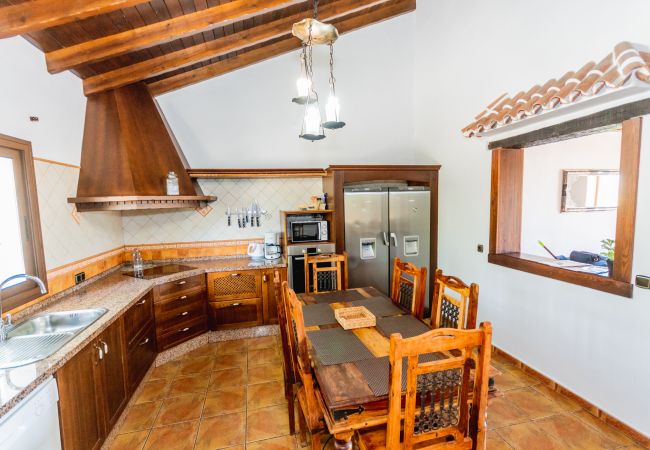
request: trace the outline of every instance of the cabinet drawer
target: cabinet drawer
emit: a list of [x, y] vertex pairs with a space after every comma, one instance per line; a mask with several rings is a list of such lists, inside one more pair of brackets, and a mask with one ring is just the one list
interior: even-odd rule
[[135, 342], [137, 335], [142, 332], [146, 325], [152, 321], [153, 317], [153, 295], [151, 291], [140, 300], [133, 305], [124, 315], [124, 321], [126, 336], [127, 348], [131, 349]]
[[156, 345], [155, 328], [152, 322], [147, 328], [135, 338], [133, 348], [129, 351], [127, 356], [128, 360], [128, 384], [130, 392], [133, 392], [137, 387], [156, 357]]
[[167, 332], [176, 327], [178, 323], [183, 322], [200, 317], [205, 317], [205, 291], [201, 290], [192, 294], [181, 296], [155, 305], [156, 324], [159, 335]]
[[195, 276], [162, 284], [158, 286], [158, 295], [157, 302], [165, 300], [171, 297], [178, 296], [201, 287], [205, 287], [205, 275], [201, 274]]
[[174, 346], [196, 336], [197, 336], [207, 331], [207, 324], [204, 316], [191, 321], [181, 322], [170, 331], [162, 335], [157, 338], [158, 348], [159, 352]]
[[262, 322], [262, 298], [252, 298], [250, 299], [241, 299], [229, 301], [210, 302], [209, 307], [210, 321], [212, 329], [231, 328], [260, 325]]
[[261, 272], [250, 270], [248, 271], [232, 272], [214, 273], [208, 274], [208, 283], [209, 301], [216, 301], [235, 300], [261, 297]]

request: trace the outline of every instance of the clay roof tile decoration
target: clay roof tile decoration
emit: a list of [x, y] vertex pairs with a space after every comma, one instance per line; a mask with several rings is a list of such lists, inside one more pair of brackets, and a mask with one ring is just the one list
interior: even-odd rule
[[496, 99], [474, 118], [476, 120], [461, 130], [465, 137], [480, 136], [486, 132], [496, 130], [509, 124], [523, 121], [529, 118], [575, 104], [581, 101], [603, 95], [627, 86], [635, 81], [646, 83], [650, 89], [650, 53], [646, 47], [628, 42], [621, 42], [597, 64], [593, 61], [586, 64], [576, 72], [571, 71], [566, 73], [559, 79], [552, 79], [540, 86], [536, 85], [526, 92], [522, 91], [513, 97], [503, 94]]

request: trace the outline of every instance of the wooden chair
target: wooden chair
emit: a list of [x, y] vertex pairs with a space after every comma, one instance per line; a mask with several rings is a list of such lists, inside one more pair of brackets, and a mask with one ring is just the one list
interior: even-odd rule
[[320, 450], [321, 434], [324, 428], [323, 415], [316, 396], [314, 380], [311, 368], [311, 362], [308, 354], [306, 334], [302, 310], [302, 304], [297, 297], [294, 290], [290, 288], [285, 280], [282, 285], [286, 305], [288, 309], [289, 339], [293, 363], [299, 384], [297, 396], [300, 407], [300, 427], [301, 441], [305, 441], [305, 430], [310, 429], [312, 448]]
[[478, 302], [479, 286], [474, 283], [469, 286], [457, 277], [444, 275], [440, 268], [435, 272], [434, 296], [432, 314], [432, 328], [447, 328], [472, 329], [476, 328]]
[[426, 267], [419, 268], [412, 264], [407, 262], [403, 262], [396, 256], [393, 265], [393, 271], [390, 296], [394, 303], [410, 311], [415, 316], [422, 319], [424, 314], [424, 301], [426, 290], [426, 283], [427, 271]]
[[277, 305], [278, 322], [280, 330], [284, 363], [283, 368], [285, 396], [287, 402], [290, 434], [295, 434], [295, 388], [298, 378], [292, 356], [292, 349], [289, 334], [293, 331], [289, 326], [290, 323], [288, 311], [289, 311], [279, 273], [277, 270], [274, 276], [274, 290], [277, 301]]
[[[360, 450], [388, 449], [392, 450], [431, 449], [486, 449], [488, 375], [491, 352], [491, 342], [492, 328], [490, 323], [483, 323], [478, 330], [437, 329], [409, 339], [404, 339], [397, 333], [392, 335], [390, 341], [390, 378], [388, 420], [387, 425], [357, 432], [357, 436]], [[445, 359], [420, 361], [420, 355], [442, 352], [449, 356]], [[402, 395], [402, 381], [405, 368], [406, 391], [405, 400]], [[470, 373], [474, 373], [474, 381], [470, 382]]]
[[343, 290], [348, 288], [347, 272], [348, 268], [348, 263], [347, 252], [341, 254], [305, 255], [304, 261], [305, 269], [305, 289], [307, 293], [313, 292], [314, 293]]

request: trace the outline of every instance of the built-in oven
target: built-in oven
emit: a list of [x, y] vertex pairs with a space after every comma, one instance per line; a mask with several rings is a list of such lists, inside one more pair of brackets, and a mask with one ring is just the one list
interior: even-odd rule
[[292, 245], [288, 246], [287, 254], [288, 260], [288, 283], [296, 293], [305, 293], [305, 273], [304, 260], [306, 254], [312, 255], [321, 254], [335, 253], [335, 244], [329, 243], [325, 243], [319, 244]]
[[294, 221], [290, 222], [290, 239], [292, 243], [315, 242], [323, 242], [328, 241], [329, 237], [328, 228], [328, 222], [325, 220], [302, 220], [298, 221]]

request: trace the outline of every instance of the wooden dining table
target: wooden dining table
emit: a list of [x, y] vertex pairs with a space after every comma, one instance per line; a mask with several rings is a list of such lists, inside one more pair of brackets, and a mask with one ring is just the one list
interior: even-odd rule
[[[319, 388], [317, 395], [329, 431], [334, 437], [336, 450], [352, 449], [352, 438], [356, 430], [386, 424], [388, 413], [388, 386], [390, 334], [400, 332], [405, 338], [420, 334], [430, 329], [428, 324], [415, 318], [407, 311], [394, 304], [389, 298], [373, 287], [363, 287], [334, 292], [299, 294], [299, 298], [303, 303], [303, 313], [310, 357]], [[364, 306], [376, 316], [377, 325], [345, 331], [334, 317], [334, 310], [351, 306]]]

